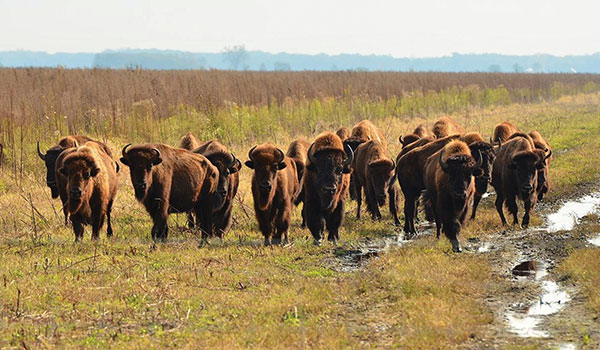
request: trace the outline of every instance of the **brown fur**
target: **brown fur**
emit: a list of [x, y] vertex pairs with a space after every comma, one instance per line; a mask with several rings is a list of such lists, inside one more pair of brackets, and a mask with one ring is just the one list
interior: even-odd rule
[[387, 142], [383, 134], [379, 128], [374, 125], [371, 121], [365, 119], [356, 124], [352, 129], [351, 135], [344, 142], [349, 144], [354, 151], [357, 148], [359, 144], [371, 140], [376, 140], [380, 142], [387, 149]]
[[549, 167], [552, 161], [552, 149], [549, 143], [539, 132], [535, 130], [530, 130], [529, 135], [533, 141], [535, 148], [542, 150], [547, 154], [544, 169], [538, 171], [538, 185], [537, 183], [538, 200], [542, 200], [545, 194], [549, 192], [550, 187], [549, 178]]
[[374, 220], [382, 217], [379, 209], [385, 202], [386, 194], [389, 194], [389, 206], [396, 225], [400, 224], [397, 215], [398, 204], [397, 201], [399, 191], [395, 179], [395, 164], [387, 154], [387, 152], [380, 142], [372, 140], [360, 145], [356, 151], [353, 163], [357, 200], [357, 218], [360, 219], [360, 214], [362, 199], [362, 189], [364, 188], [368, 211], [372, 216]]
[[529, 223], [530, 213], [536, 202], [535, 192], [536, 188], [538, 170], [544, 167], [544, 154], [542, 150], [536, 150], [529, 139], [525, 137], [514, 137], [503, 143], [493, 167], [492, 178], [492, 185], [495, 189], [497, 194], [496, 203], [496, 208], [503, 224], [507, 224], [503, 211], [503, 205], [505, 201], [509, 211], [514, 216], [514, 224], [518, 224], [518, 219], [517, 214], [518, 208], [516, 200], [519, 198], [524, 201], [525, 213], [522, 224], [525, 228]]
[[266, 245], [273, 244], [281, 244], [283, 235], [284, 241], [288, 242], [288, 232], [291, 221], [292, 205], [299, 188], [298, 175], [295, 162], [292, 158], [285, 156], [281, 159], [282, 151], [271, 143], [267, 143], [253, 147], [249, 153], [249, 159], [245, 164], [254, 171], [251, 184], [256, 217]]
[[481, 135], [477, 132], [470, 132], [461, 135], [460, 140], [469, 145], [476, 142], [484, 142], [484, 141]]
[[92, 225], [92, 239], [98, 239], [100, 230], [106, 216], [108, 225], [107, 232], [108, 237], [112, 236], [111, 213], [113, 203], [117, 189], [117, 181], [116, 164], [109, 155], [104, 152], [104, 148], [97, 143], [92, 141], [76, 148], [70, 148], [63, 152], [64, 156], [59, 172], [66, 177], [67, 184], [65, 188], [68, 194], [66, 206], [69, 212], [75, 235], [76, 242], [83, 238], [84, 225], [88, 224]]
[[[131, 181], [134, 187], [136, 197], [144, 206], [154, 222], [151, 232], [153, 240], [166, 241], [168, 233], [167, 221], [169, 213], [182, 213], [194, 210], [200, 225], [203, 239], [207, 238], [212, 229], [214, 207], [223, 204], [216, 199], [219, 171], [205, 156], [162, 144], [143, 144], [124, 148], [124, 153], [121, 162], [130, 168]], [[156, 149], [160, 152], [160, 156], [152, 150]]]
[[187, 132], [180, 140], [180, 142], [179, 147], [185, 149], [189, 151], [192, 151], [198, 148], [202, 143], [192, 132]]
[[430, 136], [427, 130], [423, 124], [418, 125], [413, 132], [404, 136], [400, 135], [399, 137], [399, 141], [403, 146], [403, 148], [413, 143], [422, 138]]
[[[296, 164], [297, 173], [299, 184], [301, 184], [306, 165], [308, 161], [307, 156], [308, 148], [310, 147], [310, 143], [304, 139], [299, 139], [291, 142], [286, 153], [286, 156], [294, 160]], [[297, 197], [294, 203], [297, 205], [304, 201], [303, 195], [302, 191]], [[302, 210], [302, 222], [301, 227], [305, 227], [305, 222], [304, 207]]]
[[[425, 200], [430, 203], [434, 213], [438, 238], [442, 230], [451, 242], [455, 252], [461, 251], [460, 245], [457, 238], [461, 228], [465, 221], [467, 212], [475, 191], [475, 187], [472, 174], [476, 165], [475, 161], [467, 144], [462, 141], [454, 140], [445, 145], [443, 149], [438, 151], [428, 158], [425, 165], [425, 183], [426, 189]], [[440, 159], [447, 164], [446, 170], [442, 167]], [[457, 194], [461, 193], [464, 197]]]
[[425, 187], [423, 179], [425, 163], [428, 157], [442, 148], [448, 143], [459, 138], [458, 134], [450, 136], [427, 143], [425, 145], [415, 148], [401, 156], [398, 160], [396, 166], [396, 175], [405, 198], [405, 203], [404, 207], [405, 219], [404, 231], [410, 236], [416, 235], [415, 221], [417, 209], [417, 201]]
[[340, 127], [336, 132], [336, 133], [340, 138], [343, 141], [350, 137], [350, 131], [345, 127]]
[[507, 141], [513, 134], [520, 132], [519, 128], [515, 125], [507, 121], [505, 121], [496, 125], [494, 129], [493, 136], [493, 142], [496, 143], [499, 139], [503, 143]]
[[439, 139], [445, 137], [456, 134], [460, 134], [465, 133], [465, 129], [449, 117], [443, 116], [436, 121], [433, 126], [432, 129], [433, 134]]
[[215, 205], [213, 208], [213, 226], [209, 235], [223, 238], [224, 234], [230, 229], [232, 221], [232, 215], [233, 201], [239, 186], [239, 172], [241, 169], [241, 162], [222, 144], [216, 140], [211, 140], [201, 145], [192, 152], [205, 156], [219, 171], [217, 191], [215, 197], [217, 203], [222, 202], [222, 206]]
[[329, 231], [328, 241], [339, 241], [339, 229], [343, 221], [345, 201], [349, 190], [351, 153], [349, 146], [342, 144], [342, 140], [335, 133], [325, 132], [317, 136], [310, 151], [309, 159], [304, 176], [302, 190], [304, 194], [306, 223], [313, 236], [315, 244], [320, 244], [324, 227]]

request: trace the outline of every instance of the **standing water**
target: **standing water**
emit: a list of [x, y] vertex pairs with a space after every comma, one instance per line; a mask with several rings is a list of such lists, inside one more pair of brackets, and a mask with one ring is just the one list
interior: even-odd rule
[[548, 223], [547, 230], [550, 232], [554, 232], [562, 230], [570, 230], [574, 228], [576, 224], [578, 224], [580, 219], [594, 211], [600, 204], [600, 193], [595, 193], [581, 198], [580, 200], [566, 202], [557, 212], [552, 214], [547, 217]]

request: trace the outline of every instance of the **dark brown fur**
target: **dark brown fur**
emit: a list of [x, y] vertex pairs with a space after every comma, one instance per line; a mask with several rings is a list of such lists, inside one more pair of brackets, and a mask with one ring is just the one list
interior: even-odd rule
[[75, 235], [75, 241], [83, 239], [84, 224], [92, 225], [92, 239], [97, 240], [99, 236], [99, 231], [103, 225], [105, 217], [107, 218], [107, 237], [112, 236], [113, 232], [111, 224], [111, 211], [117, 189], [117, 179], [116, 164], [98, 143], [92, 141], [76, 148], [69, 148], [63, 152], [64, 158], [58, 172], [66, 178], [67, 200], [66, 206], [69, 213]]
[[[307, 140], [303, 139], [299, 139], [291, 142], [286, 153], [286, 156], [292, 158], [296, 164], [297, 171], [299, 184], [301, 184], [307, 161], [307, 152], [310, 144]], [[297, 197], [294, 203], [298, 205], [302, 202], [304, 202], [304, 198], [303, 192], [300, 192]], [[301, 227], [305, 228], [305, 219], [304, 206], [303, 204], [302, 213], [302, 222]]]
[[548, 141], [536, 130], [529, 131], [529, 135], [534, 143], [535, 148], [542, 150], [548, 155], [546, 160], [544, 169], [538, 171], [538, 181], [537, 188], [538, 200], [540, 201], [543, 199], [544, 195], [548, 193], [550, 188], [549, 179], [549, 167], [552, 161], [552, 149]]
[[371, 121], [365, 119], [356, 124], [352, 129], [351, 136], [342, 142], [349, 144], [353, 151], [357, 148], [359, 144], [363, 143], [370, 140], [376, 140], [380, 142], [387, 149], [387, 142], [383, 134], [379, 128], [374, 125]]
[[460, 125], [450, 118], [446, 116], [443, 116], [436, 121], [432, 127], [432, 131], [436, 138], [443, 138], [452, 135], [457, 134], [461, 134], [465, 133], [465, 129]]
[[507, 141], [514, 133], [520, 132], [519, 128], [515, 125], [507, 121], [505, 121], [496, 125], [493, 132], [493, 142], [496, 143], [499, 139], [503, 143]]
[[288, 242], [288, 232], [291, 221], [292, 205], [299, 188], [298, 176], [295, 162], [292, 158], [286, 157], [280, 149], [269, 142], [252, 148], [249, 153], [249, 160], [244, 164], [254, 170], [252, 178], [252, 192], [256, 217], [261, 231], [264, 237], [264, 245], [281, 244], [283, 235], [284, 242]]
[[324, 226], [328, 229], [328, 240], [334, 242], [339, 240], [339, 229], [343, 221], [345, 201], [348, 194], [351, 168], [350, 167], [353, 157], [353, 153], [349, 146], [343, 142], [336, 134], [329, 132], [323, 132], [316, 138], [309, 151], [309, 159], [303, 179], [303, 189], [305, 201], [305, 207], [306, 223], [313, 237], [315, 245], [321, 243]]
[[192, 132], [188, 132], [181, 138], [179, 147], [185, 149], [189, 151], [192, 151], [198, 148], [202, 143]]
[[350, 131], [345, 127], [340, 127], [336, 132], [336, 133], [340, 138], [343, 141], [350, 137]]
[[413, 132], [404, 136], [402, 135], [399, 136], [399, 141], [403, 146], [403, 148], [409, 145], [422, 138], [430, 136], [427, 130], [423, 124], [422, 124], [418, 126], [417, 126]]
[[362, 189], [365, 188], [365, 196], [367, 204], [367, 209], [374, 219], [381, 219], [381, 214], [378, 208], [385, 204], [386, 194], [389, 194], [389, 208], [396, 225], [400, 225], [397, 215], [399, 190], [395, 178], [395, 164], [387, 154], [387, 152], [380, 142], [372, 140], [360, 145], [357, 149], [354, 157], [353, 166], [355, 179], [357, 206], [357, 218], [360, 219], [360, 214], [362, 199]]
[[166, 241], [168, 232], [167, 220], [170, 213], [183, 213], [194, 210], [200, 225], [203, 239], [207, 238], [212, 229], [214, 207], [222, 205], [214, 200], [218, 184], [219, 171], [205, 156], [162, 144], [142, 144], [123, 148], [121, 162], [130, 168], [131, 179], [135, 192], [136, 199], [142, 203], [154, 222], [151, 232], [152, 239], [156, 241]]
[[457, 140], [446, 144], [443, 149], [438, 151], [429, 157], [425, 165], [425, 184], [426, 188], [425, 197], [426, 202], [429, 202], [434, 212], [438, 239], [442, 230], [452, 244], [454, 252], [462, 251], [457, 237], [466, 219], [469, 205], [475, 192], [475, 187], [473, 177], [473, 171], [480, 166], [475, 161], [467, 144]]

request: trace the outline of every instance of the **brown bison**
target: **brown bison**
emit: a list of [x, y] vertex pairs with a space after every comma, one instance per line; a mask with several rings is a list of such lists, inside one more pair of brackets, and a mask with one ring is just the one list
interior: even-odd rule
[[153, 226], [151, 232], [152, 239], [156, 241], [166, 241], [168, 232], [167, 220], [170, 213], [183, 213], [194, 210], [202, 231], [202, 238], [206, 239], [212, 230], [214, 208], [223, 206], [215, 200], [218, 183], [219, 171], [206, 157], [183, 149], [161, 144], [145, 144], [132, 146], [128, 144], [122, 150], [121, 162], [130, 168], [131, 181], [134, 189], [136, 199], [142, 203], [153, 220]]
[[426, 190], [424, 195], [425, 199], [431, 206], [434, 213], [438, 239], [442, 230], [450, 241], [454, 252], [462, 252], [457, 236], [466, 219], [469, 205], [473, 197], [475, 189], [473, 174], [481, 165], [482, 159], [480, 154], [478, 163], [473, 157], [467, 143], [457, 140], [447, 144], [441, 149], [428, 158], [425, 167], [425, 182]]
[[355, 180], [356, 198], [358, 203], [357, 208], [357, 218], [360, 219], [360, 214], [362, 199], [362, 188], [364, 188], [368, 211], [372, 216], [374, 220], [382, 217], [378, 207], [385, 205], [386, 195], [389, 194], [389, 208], [396, 225], [400, 224], [397, 216], [398, 202], [398, 194], [399, 190], [396, 184], [395, 173], [395, 162], [387, 156], [387, 151], [379, 141], [372, 140], [362, 144], [358, 147], [354, 156], [353, 165]]
[[549, 190], [549, 178], [548, 176], [549, 166], [552, 160], [552, 150], [550, 145], [546, 139], [536, 130], [529, 131], [529, 135], [534, 143], [535, 148], [542, 150], [547, 153], [545, 165], [544, 169], [538, 171], [538, 182], [536, 188], [539, 202]]
[[518, 218], [517, 216], [518, 208], [516, 200], [519, 198], [524, 202], [525, 212], [522, 222], [522, 227], [527, 227], [529, 223], [530, 213], [535, 204], [536, 200], [535, 192], [537, 180], [538, 171], [544, 168], [546, 158], [542, 150], [535, 149], [530, 140], [524, 137], [515, 137], [502, 144], [502, 146], [494, 163], [492, 175], [492, 185], [495, 189], [497, 194], [495, 205], [503, 224], [507, 224], [503, 211], [503, 206], [505, 201], [509, 211], [514, 216], [514, 224], [518, 224]]
[[189, 151], [192, 151], [198, 148], [202, 143], [192, 132], [188, 132], [181, 138], [179, 147], [185, 149]]
[[[304, 139], [299, 139], [291, 142], [286, 153], [286, 156], [292, 159], [296, 163], [297, 175], [299, 183], [301, 184], [307, 161], [307, 153], [310, 143]], [[298, 205], [305, 200], [304, 199], [302, 190], [298, 195], [294, 203], [296, 205]], [[305, 222], [304, 207], [302, 210], [302, 222], [301, 227], [305, 228]]]
[[452, 135], [466, 133], [463, 127], [447, 116], [443, 116], [436, 121], [432, 127], [432, 131], [436, 138], [443, 138]]
[[350, 137], [350, 131], [345, 127], [340, 127], [336, 132], [336, 133], [340, 138], [343, 141]]
[[353, 152], [349, 145], [344, 143], [336, 134], [329, 132], [322, 132], [310, 147], [308, 153], [308, 162], [304, 176], [303, 185], [305, 204], [306, 223], [314, 239], [315, 244], [321, 244], [324, 223], [328, 231], [328, 240], [334, 242], [339, 241], [339, 230], [344, 218], [344, 206], [349, 187], [350, 175], [351, 170], [350, 166], [353, 160]]
[[296, 163], [292, 158], [286, 157], [283, 151], [270, 143], [254, 146], [248, 153], [249, 160], [244, 164], [254, 171], [252, 179], [252, 190], [255, 212], [259, 227], [264, 237], [264, 245], [281, 244], [283, 235], [284, 241], [288, 242], [288, 230], [291, 222], [292, 204], [299, 187]]
[[404, 211], [405, 217], [404, 232], [410, 237], [417, 233], [415, 225], [415, 220], [417, 212], [417, 202], [423, 190], [425, 190], [424, 175], [424, 169], [427, 158], [444, 147], [446, 144], [459, 138], [458, 134], [435, 140], [424, 145], [413, 149], [402, 156], [398, 159], [396, 167], [396, 175], [405, 199]]
[[514, 134], [520, 132], [519, 128], [515, 125], [507, 121], [505, 121], [496, 125], [493, 132], [493, 142], [505, 142]]
[[403, 146], [403, 148], [412, 143], [418, 140], [429, 136], [429, 134], [427, 130], [423, 124], [418, 125], [413, 132], [404, 136], [402, 135], [399, 136], [399, 141]]
[[[67, 200], [67, 193], [66, 188], [60, 187], [59, 184], [66, 185], [66, 180], [57, 170], [61, 168], [62, 164], [56, 164], [60, 154], [67, 149], [77, 147], [91, 141], [92, 142], [96, 142], [104, 152], [112, 158], [112, 153], [109, 147], [105, 144], [99, 141], [94, 140], [86, 136], [78, 135], [74, 135], [61, 138], [57, 145], [47, 150], [45, 154], [41, 152], [39, 140], [37, 143], [37, 152], [39, 157], [44, 161], [46, 168], [46, 181], [47, 185], [51, 190], [51, 194], [52, 198], [57, 198], [60, 196], [63, 206], [63, 211], [66, 225], [68, 221], [68, 210], [66, 206]], [[119, 170], [119, 166], [117, 162], [116, 167], [118, 173]]]
[[204, 156], [218, 169], [219, 173], [218, 183], [215, 198], [215, 203], [221, 203], [221, 206], [213, 206], [213, 226], [209, 235], [221, 238], [230, 228], [232, 219], [231, 215], [233, 206], [233, 201], [238, 189], [239, 183], [239, 171], [241, 168], [241, 162], [223, 145], [219, 141], [211, 140], [194, 149], [193, 152]]
[[61, 156], [63, 160], [58, 172], [66, 178], [68, 194], [66, 206], [69, 212], [75, 235], [75, 241], [83, 239], [84, 225], [88, 224], [92, 226], [92, 239], [98, 239], [100, 230], [104, 224], [105, 216], [107, 220], [107, 237], [112, 236], [113, 232], [111, 224], [111, 211], [117, 189], [117, 180], [116, 163], [97, 142], [88, 142], [79, 147], [66, 149]]
[[367, 120], [363, 120], [358, 123], [352, 128], [351, 135], [347, 139], [343, 141], [345, 145], [347, 143], [354, 152], [359, 144], [366, 142], [370, 140], [376, 140], [380, 142], [383, 146], [387, 148], [387, 142], [383, 134], [379, 128], [374, 125], [371, 121]]

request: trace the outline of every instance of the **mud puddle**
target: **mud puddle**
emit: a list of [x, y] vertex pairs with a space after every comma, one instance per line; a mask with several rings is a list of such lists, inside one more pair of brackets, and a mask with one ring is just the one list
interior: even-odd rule
[[401, 239], [402, 235], [394, 235], [373, 239], [367, 239], [354, 244], [349, 248], [337, 247], [334, 253], [339, 263], [337, 267], [338, 270], [344, 272], [352, 272], [361, 269], [366, 262], [386, 252], [395, 247], [399, 247], [408, 242], [408, 241]]
[[572, 230], [579, 222], [581, 218], [595, 211], [600, 204], [600, 193], [596, 193], [582, 197], [577, 200], [564, 203], [558, 211], [552, 214], [548, 215], [547, 220], [548, 224], [546, 229], [550, 232], [555, 232], [563, 230]]
[[596, 237], [588, 239], [588, 243], [589, 243], [595, 246], [600, 246], [600, 235], [599, 233]]

